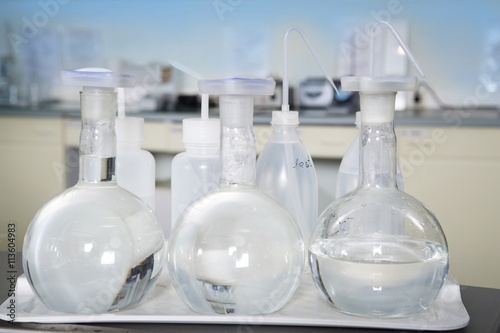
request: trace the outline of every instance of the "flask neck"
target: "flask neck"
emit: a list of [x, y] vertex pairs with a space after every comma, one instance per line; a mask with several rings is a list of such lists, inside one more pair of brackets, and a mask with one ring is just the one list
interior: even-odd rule
[[253, 97], [244, 95], [220, 95], [221, 138], [220, 159], [221, 164], [220, 181], [219, 183], [221, 187], [256, 187], [256, 151], [254, 134], [252, 129], [253, 117]]
[[396, 188], [396, 138], [392, 121], [381, 123], [362, 123], [360, 130], [360, 187], [365, 188]]
[[115, 125], [116, 103], [116, 94], [113, 89], [102, 89], [86, 90], [80, 93], [81, 101], [82, 125], [79, 151], [80, 159], [79, 182], [91, 183], [110, 182], [116, 182], [115, 171], [116, 144]]

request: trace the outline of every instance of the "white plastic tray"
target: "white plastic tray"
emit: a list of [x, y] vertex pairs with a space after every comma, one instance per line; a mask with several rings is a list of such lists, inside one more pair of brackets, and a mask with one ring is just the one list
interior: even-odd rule
[[[140, 306], [133, 309], [99, 315], [74, 315], [56, 312], [49, 309], [34, 295], [24, 275], [20, 276], [17, 282], [15, 303], [16, 307], [15, 322], [61, 323], [97, 323], [101, 322], [140, 323], [197, 323], [255, 325], [283, 325], [306, 326], [351, 327], [429, 330], [450, 330], [465, 327], [469, 321], [469, 316], [461, 300], [459, 287], [456, 281], [449, 275], [437, 299], [431, 308], [420, 314], [412, 317], [393, 319], [374, 319], [347, 315], [336, 311], [322, 298], [316, 289], [310, 274], [304, 274], [300, 287], [285, 307], [276, 313], [269, 315], [252, 316], [230, 315], [201, 315], [194, 312], [185, 305], [170, 284], [168, 278], [168, 274], [162, 274], [159, 282], [147, 300]], [[0, 315], [0, 320], [11, 321], [3, 310]], [[0, 306], [4, 310], [9, 305], [10, 298]]]

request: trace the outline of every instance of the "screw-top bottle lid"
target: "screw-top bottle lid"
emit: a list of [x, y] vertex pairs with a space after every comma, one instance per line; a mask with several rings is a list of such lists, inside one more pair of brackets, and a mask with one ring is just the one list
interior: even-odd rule
[[220, 141], [220, 123], [219, 119], [211, 119], [191, 118], [187, 118], [182, 120], [183, 126], [183, 136], [182, 141], [186, 144], [213, 145], [219, 145]]
[[272, 114], [272, 119], [271, 124], [277, 126], [281, 125], [296, 126], [299, 124], [299, 120], [298, 113], [297, 111], [273, 111]]

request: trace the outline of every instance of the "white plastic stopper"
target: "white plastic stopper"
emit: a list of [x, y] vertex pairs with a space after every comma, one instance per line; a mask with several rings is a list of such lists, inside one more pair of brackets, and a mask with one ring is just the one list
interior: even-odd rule
[[280, 126], [278, 125], [291, 126], [295, 126], [299, 124], [299, 120], [298, 113], [297, 111], [289, 111], [285, 112], [281, 111], [273, 111], [272, 114], [272, 120], [270, 124]]
[[201, 145], [219, 145], [220, 139], [220, 121], [216, 119], [187, 118], [182, 120], [183, 127], [183, 136], [182, 140], [184, 144]]

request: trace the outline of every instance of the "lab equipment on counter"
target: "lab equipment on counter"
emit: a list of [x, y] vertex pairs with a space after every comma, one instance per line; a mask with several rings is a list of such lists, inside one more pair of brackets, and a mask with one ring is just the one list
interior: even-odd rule
[[198, 82], [201, 94], [220, 94], [221, 146], [221, 170], [218, 188], [192, 203], [179, 218], [169, 240], [168, 255], [168, 267], [172, 283], [180, 296], [194, 311], [207, 314], [240, 314], [247, 315], [272, 313], [282, 308], [292, 296], [299, 284], [304, 268], [304, 245], [299, 229], [287, 211], [276, 200], [257, 189], [255, 179], [256, 147], [252, 129], [253, 115], [253, 95], [272, 95], [276, 83], [271, 80], [227, 79], [223, 80], [203, 80]]
[[116, 139], [117, 145], [116, 168], [116, 178], [119, 186], [141, 198], [153, 210], [155, 210], [155, 160], [152, 154], [148, 151], [141, 149], [141, 143], [144, 138], [144, 119], [139, 117], [125, 117], [125, 103], [124, 88], [118, 88], [118, 116], [115, 121]]
[[371, 317], [401, 317], [414, 315], [430, 307], [444, 283], [448, 270], [449, 258], [446, 238], [435, 216], [418, 200], [399, 190], [396, 185], [396, 140], [393, 124], [396, 92], [402, 90], [413, 90], [417, 79], [405, 77], [342, 77], [342, 88], [347, 91], [360, 91], [361, 112], [360, 167], [359, 185], [356, 189], [331, 203], [321, 215], [313, 233], [309, 247], [309, 262], [316, 286], [327, 301], [336, 309], [342, 312]]
[[171, 181], [172, 203], [171, 223], [173, 229], [177, 220], [184, 210], [193, 202], [197, 199], [218, 187], [219, 176], [220, 172], [219, 150], [220, 142], [220, 123], [219, 119], [208, 119], [208, 94], [202, 94], [202, 107], [201, 118], [187, 118], [182, 121], [183, 141], [186, 151], [178, 154], [174, 158], [172, 162], [172, 174]]
[[64, 191], [49, 201], [36, 213], [25, 236], [23, 251], [23, 268], [32, 289], [47, 306], [56, 311], [81, 314], [100, 313], [134, 307], [142, 301], [155, 284], [162, 270], [164, 250], [164, 237], [153, 211], [139, 198], [118, 186], [115, 173], [116, 139], [114, 126], [117, 106], [115, 87], [129, 87], [133, 85], [132, 76], [117, 74], [102, 69], [90, 68], [76, 71], [62, 71], [62, 84], [83, 86], [80, 96], [81, 100], [82, 126], [80, 141], [80, 162], [79, 179], [76, 185]]
[[[358, 129], [358, 133], [348, 148], [341, 161], [337, 175], [336, 188], [336, 193], [335, 198], [339, 198], [347, 193], [352, 191], [357, 188], [359, 175], [359, 144], [361, 116], [361, 112], [359, 110], [356, 114], [355, 124]], [[404, 190], [404, 183], [402, 173], [398, 161], [396, 161], [396, 169], [397, 173], [396, 178], [397, 187], [402, 191]]]
[[312, 158], [297, 133], [299, 122], [298, 111], [289, 111], [288, 88], [287, 47], [287, 38], [290, 32], [295, 31], [301, 36], [326, 76], [325, 80], [330, 86], [333, 93], [336, 89], [335, 85], [304, 34], [298, 28], [291, 28], [286, 33], [284, 39], [283, 82], [283, 102], [281, 111], [272, 111], [272, 119], [273, 133], [257, 160], [257, 185], [259, 189], [273, 197], [288, 210], [300, 229], [306, 246], [317, 219], [318, 193], [317, 177]]
[[325, 109], [330, 107], [334, 104], [335, 98], [335, 91], [329, 82], [323, 78], [309, 78], [304, 81], [300, 83], [299, 90], [299, 96], [300, 104], [301, 108], [318, 108]]

